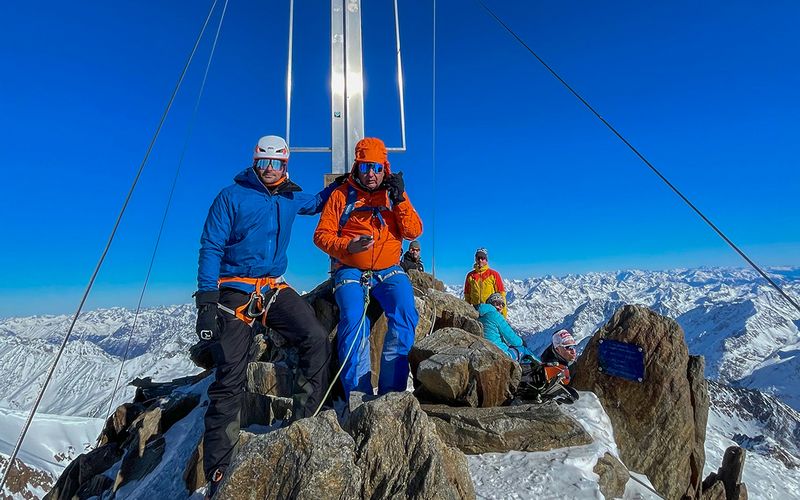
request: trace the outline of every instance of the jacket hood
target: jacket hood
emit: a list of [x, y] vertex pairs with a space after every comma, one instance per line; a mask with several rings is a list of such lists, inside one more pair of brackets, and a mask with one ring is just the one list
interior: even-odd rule
[[483, 316], [492, 312], [498, 313], [497, 312], [496, 308], [492, 305], [490, 304], [482, 303], [480, 304], [479, 304], [477, 309], [479, 316]]
[[288, 179], [276, 187], [274, 191], [271, 191], [265, 186], [252, 167], [248, 167], [235, 176], [234, 182], [244, 187], [248, 187], [267, 194], [276, 194], [286, 192], [290, 192], [303, 191], [299, 186]]

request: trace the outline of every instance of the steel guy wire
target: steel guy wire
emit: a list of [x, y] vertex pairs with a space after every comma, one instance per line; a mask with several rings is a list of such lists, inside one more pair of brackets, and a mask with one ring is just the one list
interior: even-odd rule
[[155, 132], [136, 174], [113, 227], [108, 240], [102, 252], [66, 334], [52, 364], [21, 432], [17, 442], [0, 479], [0, 492], [2, 491], [12, 467], [37, 410], [42, 400], [45, 391], [51, 379], [93, 285], [113, 241], [123, 216], [148, 159], [186, 74], [210, 20], [218, 0], [214, 0], [194, 45], [180, 74], [179, 78], [158, 124]]

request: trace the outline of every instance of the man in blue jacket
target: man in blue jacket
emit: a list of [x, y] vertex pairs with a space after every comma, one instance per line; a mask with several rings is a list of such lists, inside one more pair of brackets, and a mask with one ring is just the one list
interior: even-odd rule
[[487, 302], [478, 305], [479, 320], [482, 324], [484, 328], [484, 337], [498, 347], [507, 355], [516, 361], [521, 362], [525, 356], [531, 356], [532, 354], [524, 345], [523, 341], [509, 325], [502, 313], [505, 308], [505, 300], [502, 294], [498, 292], [492, 294], [487, 298]]
[[199, 255], [198, 290], [195, 295], [198, 311], [197, 332], [200, 339], [214, 341], [212, 352], [216, 369], [216, 378], [209, 388], [209, 406], [205, 416], [204, 453], [204, 470], [209, 482], [209, 494], [215, 492], [232, 457], [239, 435], [239, 414], [246, 381], [247, 357], [253, 333], [251, 328], [257, 320], [277, 332], [298, 350], [301, 377], [295, 377], [293, 419], [311, 416], [320, 405], [329, 381], [328, 367], [330, 348], [325, 329], [316, 318], [312, 309], [282, 278], [287, 266], [287, 250], [295, 215], [318, 215], [336, 185], [332, 185], [315, 195], [302, 193], [301, 188], [289, 180], [287, 173], [289, 150], [285, 140], [276, 136], [265, 136], [258, 141], [251, 166], [236, 176], [234, 184], [222, 190], [211, 205], [203, 230]]

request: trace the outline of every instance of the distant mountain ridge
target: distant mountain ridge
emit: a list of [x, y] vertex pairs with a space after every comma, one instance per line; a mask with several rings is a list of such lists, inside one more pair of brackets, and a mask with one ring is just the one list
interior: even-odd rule
[[[134, 312], [121, 307], [87, 312], [80, 317], [39, 410], [44, 413], [76, 416], [105, 418], [134, 320]], [[30, 409], [72, 318], [68, 315], [9, 318], [0, 320], [0, 362], [4, 368], [0, 372], [0, 406], [15, 410]], [[114, 405], [132, 399], [133, 389], [125, 385], [135, 377], [150, 376], [158, 380], [168, 380], [200, 371], [188, 358], [188, 348], [197, 341], [194, 331], [195, 307], [188, 305], [166, 306], [142, 310], [139, 315], [118, 392], [115, 397]]]
[[[691, 353], [706, 357], [706, 376], [730, 385], [762, 390], [779, 398], [794, 408], [800, 410], [800, 387], [792, 381], [800, 379], [800, 314], [750, 269], [705, 268], [664, 271], [628, 271], [509, 280], [505, 281], [509, 302], [509, 321], [535, 351], [542, 349], [556, 330], [568, 327], [580, 342], [591, 335], [624, 303], [642, 304], [677, 320], [684, 330]], [[80, 317], [41, 410], [46, 413], [93, 417], [104, 417], [107, 406], [97, 402], [110, 396], [133, 323], [134, 312], [123, 307], [89, 311]], [[0, 362], [4, 368], [0, 374], [0, 406], [15, 409], [29, 408], [72, 317], [65, 315], [0, 318]], [[194, 340], [195, 307], [189, 304], [149, 308], [140, 312], [122, 379], [123, 383], [137, 376], [151, 376], [161, 380], [198, 372], [185, 354]], [[788, 293], [800, 298], [800, 268], [769, 268], [770, 273]], [[451, 292], [460, 295], [461, 287], [448, 287]], [[114, 402], [127, 399], [123, 392]]]

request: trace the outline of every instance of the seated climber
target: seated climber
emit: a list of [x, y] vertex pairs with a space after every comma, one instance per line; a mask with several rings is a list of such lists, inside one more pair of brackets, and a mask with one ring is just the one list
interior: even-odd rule
[[371, 296], [382, 306], [388, 321], [380, 366], [378, 394], [405, 390], [409, 373], [408, 354], [413, 344], [418, 318], [410, 279], [399, 265], [403, 239], [416, 239], [422, 233], [422, 221], [406, 195], [402, 173], [391, 173], [384, 142], [375, 138], [364, 138], [355, 147], [355, 161], [346, 182], [332, 193], [324, 208], [314, 235], [314, 243], [332, 257], [334, 296], [340, 311], [337, 336], [339, 361], [342, 365], [341, 379], [347, 398], [353, 390], [372, 394], [369, 341], [370, 321], [366, 312]]
[[529, 362], [521, 363], [522, 373], [515, 397], [523, 400], [539, 402], [552, 401], [561, 404], [571, 404], [579, 399], [579, 393], [569, 386], [571, 379], [569, 365], [575, 361], [576, 357], [575, 347], [576, 343], [569, 331], [563, 329], [553, 334], [551, 344], [542, 353], [539, 361], [532, 356]]
[[401, 265], [407, 273], [411, 268], [424, 273], [424, 266], [421, 257], [421, 246], [418, 240], [414, 240], [409, 245], [409, 249], [404, 254], [401, 261]]
[[542, 353], [540, 357], [543, 364], [556, 363], [564, 368], [566, 377], [565, 384], [569, 382], [569, 366], [575, 361], [577, 356], [576, 349], [577, 344], [574, 338], [568, 330], [563, 329], [553, 334], [551, 344]]
[[505, 299], [501, 293], [496, 292], [487, 297], [487, 302], [478, 305], [479, 320], [482, 324], [484, 328], [484, 337], [500, 348], [503, 352], [516, 361], [520, 362], [524, 359], [532, 358], [532, 354], [524, 345], [522, 340], [511, 327], [501, 313], [505, 308]]

